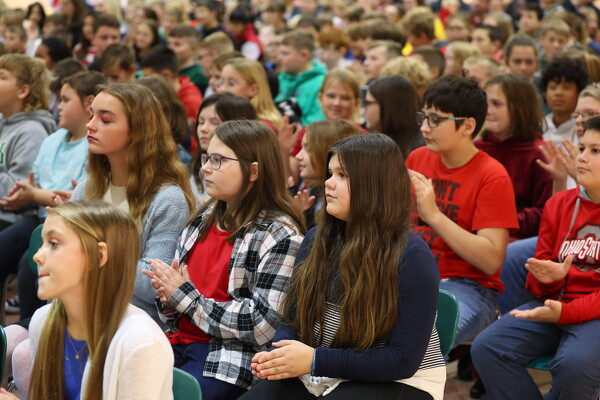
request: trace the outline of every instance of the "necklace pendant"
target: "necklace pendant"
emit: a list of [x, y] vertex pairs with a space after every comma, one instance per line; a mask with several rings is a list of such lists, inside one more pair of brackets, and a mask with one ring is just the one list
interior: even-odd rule
[[79, 354], [76, 354], [75, 358], [76, 358], [78, 361], [80, 357]]

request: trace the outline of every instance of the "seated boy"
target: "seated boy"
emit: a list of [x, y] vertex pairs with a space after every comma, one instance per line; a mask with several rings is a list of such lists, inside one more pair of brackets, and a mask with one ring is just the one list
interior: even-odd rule
[[584, 133], [580, 141], [577, 163], [577, 179], [579, 187], [557, 193], [546, 204], [542, 217], [535, 257], [528, 260], [525, 267], [529, 272], [526, 289], [537, 298], [508, 313], [477, 336], [471, 349], [472, 358], [491, 398], [498, 399], [543, 399], [539, 389], [527, 371], [526, 364], [543, 355], [556, 353], [548, 365], [553, 379], [549, 399], [597, 399], [600, 391], [600, 369], [597, 362], [600, 357], [600, 277], [598, 273], [600, 266], [600, 232], [597, 221], [600, 216], [600, 168], [597, 151], [600, 146], [600, 117], [594, 117], [584, 122]]
[[204, 38], [216, 32], [224, 31], [223, 20], [223, 16], [224, 12], [222, 4], [217, 0], [199, 0], [195, 2], [194, 11], [195, 20], [200, 30], [201, 36]]
[[402, 46], [399, 44], [390, 40], [383, 40], [379, 41], [374, 41], [367, 49], [365, 53], [366, 56], [363, 65], [366, 82], [360, 82], [364, 84], [371, 82], [379, 78], [381, 70], [387, 62], [395, 58], [402, 56]]
[[562, 140], [567, 139], [573, 142], [575, 134], [575, 121], [572, 117], [576, 107], [579, 94], [586, 86], [588, 82], [588, 74], [583, 64], [580, 60], [563, 57], [558, 57], [553, 59], [543, 73], [540, 86], [545, 96], [545, 101], [551, 112], [546, 115], [545, 120], [545, 129], [543, 133], [544, 139], [550, 139], [554, 141], [557, 146], [561, 146]]
[[[224, 32], [216, 32], [211, 35], [202, 39], [198, 47], [198, 63], [209, 81], [210, 75], [210, 71], [214, 60], [218, 57], [223, 54], [233, 53], [236, 50], [230, 36]], [[209, 85], [202, 94], [207, 97], [214, 93]]]
[[135, 79], [136, 63], [135, 51], [128, 45], [119, 42], [109, 45], [103, 52], [99, 59], [99, 66], [102, 72], [110, 82], [123, 83], [131, 82]]
[[318, 98], [318, 94], [327, 71], [322, 64], [312, 61], [315, 45], [313, 38], [309, 33], [301, 31], [292, 31], [285, 35], [280, 46], [279, 59], [282, 71], [279, 75], [279, 92], [275, 100], [277, 102], [294, 97], [297, 101], [302, 113], [301, 120], [302, 124], [306, 126], [313, 122], [325, 119]]
[[208, 80], [207, 75], [203, 70], [201, 66], [196, 63], [196, 59], [198, 55], [198, 48], [200, 40], [200, 35], [197, 29], [193, 27], [185, 25], [179, 25], [171, 30], [168, 36], [168, 47], [174, 52], [178, 59], [179, 67], [178, 76], [187, 76], [203, 94], [208, 86]]
[[519, 31], [533, 38], [537, 37], [538, 31], [541, 27], [544, 13], [543, 11], [537, 2], [526, 2], [522, 10], [518, 23]]
[[10, 53], [25, 54], [27, 39], [26, 33], [24, 29], [21, 25], [9, 25], [6, 29], [4, 37], [4, 42], [7, 48]]
[[[0, 127], [0, 197], [8, 196], [11, 189], [17, 181], [27, 179], [42, 143], [45, 138], [56, 129], [56, 125], [48, 109], [50, 93], [49, 75], [42, 60], [19, 54], [8, 54], [0, 57], [0, 112], [2, 116]], [[0, 232], [20, 219], [35, 213], [35, 208], [6, 209], [0, 206]]]
[[499, 278], [501, 265], [504, 258], [510, 230], [516, 230], [518, 225], [514, 194], [511, 181], [504, 167], [497, 161], [474, 146], [473, 140], [483, 124], [487, 113], [487, 102], [485, 93], [474, 80], [455, 76], [446, 76], [429, 86], [425, 93], [423, 111], [417, 115], [427, 146], [414, 150], [406, 161], [415, 193], [418, 210], [414, 231], [428, 243], [438, 263], [442, 280], [439, 287], [454, 293], [459, 303], [460, 314], [455, 344], [460, 344], [472, 339], [496, 318], [496, 295], [503, 290], [503, 285]]
[[480, 25], [474, 29], [472, 36], [472, 42], [478, 49], [482, 53], [494, 58], [498, 62], [501, 57], [501, 51], [502, 43], [501, 41], [502, 35], [500, 31], [497, 27], [489, 25]]
[[548, 65], [560, 52], [564, 50], [570, 39], [570, 30], [568, 25], [562, 20], [558, 18], [549, 18], [542, 26], [540, 33], [540, 41], [541, 48], [538, 54], [539, 65], [542, 72]]
[[101, 14], [96, 16], [93, 30], [92, 45], [96, 50], [96, 57], [92, 63], [88, 67], [89, 70], [98, 71], [100, 72], [99, 59], [103, 52], [110, 44], [118, 42], [120, 39], [120, 24], [118, 20], [115, 16], [108, 14]]

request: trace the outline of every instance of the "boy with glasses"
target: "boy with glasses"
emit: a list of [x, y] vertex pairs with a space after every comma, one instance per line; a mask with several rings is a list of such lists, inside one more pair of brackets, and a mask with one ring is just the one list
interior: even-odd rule
[[406, 162], [415, 194], [418, 213], [415, 217], [415, 232], [428, 243], [438, 263], [442, 280], [439, 287], [454, 293], [459, 303], [460, 314], [455, 344], [460, 344], [473, 339], [479, 332], [496, 319], [496, 297], [504, 288], [499, 276], [508, 241], [509, 232], [518, 229], [514, 192], [510, 178], [502, 165], [484, 152], [478, 150], [473, 144], [473, 140], [482, 127], [487, 111], [486, 94], [473, 79], [446, 75], [425, 91], [423, 111], [416, 115], [427, 146], [413, 150]]

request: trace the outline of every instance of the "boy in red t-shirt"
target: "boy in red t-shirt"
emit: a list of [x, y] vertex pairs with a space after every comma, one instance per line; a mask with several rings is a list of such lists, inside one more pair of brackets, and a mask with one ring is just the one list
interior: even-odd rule
[[415, 150], [409, 155], [407, 162], [416, 199], [418, 215], [415, 215], [415, 232], [428, 243], [438, 263], [442, 280], [439, 287], [454, 293], [459, 303], [460, 314], [455, 345], [472, 339], [496, 318], [496, 295], [504, 289], [499, 277], [510, 231], [518, 228], [514, 193], [511, 181], [503, 166], [487, 154], [478, 150], [473, 144], [474, 137], [480, 130], [487, 112], [486, 94], [474, 80], [455, 76], [446, 76], [430, 86], [425, 93], [423, 110], [417, 116], [427, 146]]

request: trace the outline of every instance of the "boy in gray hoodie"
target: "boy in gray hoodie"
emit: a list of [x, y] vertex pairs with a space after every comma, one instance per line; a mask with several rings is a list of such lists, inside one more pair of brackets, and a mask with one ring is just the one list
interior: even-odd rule
[[[40, 60], [17, 54], [8, 54], [0, 57], [0, 196], [8, 196], [10, 190], [18, 180], [27, 179], [37, 155], [42, 142], [50, 133], [56, 131], [56, 126], [48, 107], [50, 93], [49, 88], [49, 77], [44, 65]], [[9, 211], [0, 207], [0, 231], [12, 224], [20, 218], [37, 212], [35, 206], [14, 211]]]

